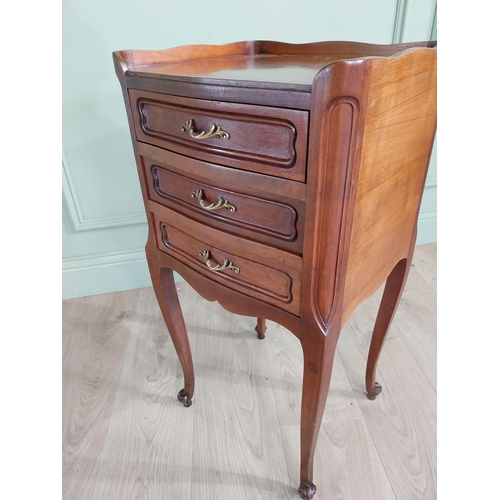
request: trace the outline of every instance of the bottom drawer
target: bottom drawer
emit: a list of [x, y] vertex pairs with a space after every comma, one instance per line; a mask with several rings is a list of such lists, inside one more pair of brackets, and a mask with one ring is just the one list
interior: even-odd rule
[[168, 254], [202, 275], [227, 287], [280, 308], [298, 316], [300, 312], [300, 283], [302, 259], [295, 255], [254, 242], [242, 239], [202, 225], [159, 205], [151, 204], [158, 249]]

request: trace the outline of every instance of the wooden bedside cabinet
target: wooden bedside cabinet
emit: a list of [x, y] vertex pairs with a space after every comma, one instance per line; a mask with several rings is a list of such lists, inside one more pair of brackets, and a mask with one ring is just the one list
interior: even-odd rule
[[281, 324], [299, 338], [303, 350], [304, 364], [301, 416], [301, 462], [299, 494], [309, 500], [317, 490], [313, 482], [313, 457], [328, 392], [336, 343], [343, 325], [356, 307], [387, 281], [373, 333], [366, 370], [367, 397], [374, 399], [382, 390], [375, 380], [375, 370], [380, 351], [406, 281], [415, 244], [417, 219], [436, 128], [436, 56], [435, 41], [383, 46], [350, 42], [326, 42], [297, 45], [274, 42], [250, 41], [219, 46], [197, 45], [158, 51], [129, 50], [113, 53], [116, 71], [122, 87], [149, 225], [146, 253], [154, 289], [184, 372], [184, 387], [177, 396], [186, 407], [191, 406], [194, 390], [194, 371], [188, 338], [173, 279], [176, 270], [199, 294], [235, 313], [256, 317], [258, 338], [264, 338], [265, 318]]

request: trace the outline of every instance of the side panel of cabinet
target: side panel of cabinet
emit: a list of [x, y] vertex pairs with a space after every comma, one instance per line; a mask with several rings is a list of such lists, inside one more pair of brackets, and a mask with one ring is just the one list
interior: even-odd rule
[[373, 61], [360, 168], [356, 193], [345, 288], [343, 320], [345, 320], [359, 303], [377, 290], [385, 280], [396, 263], [407, 255], [414, 227], [416, 223], [434, 139], [436, 120], [436, 50], [425, 49], [396, 59], [380, 59]]

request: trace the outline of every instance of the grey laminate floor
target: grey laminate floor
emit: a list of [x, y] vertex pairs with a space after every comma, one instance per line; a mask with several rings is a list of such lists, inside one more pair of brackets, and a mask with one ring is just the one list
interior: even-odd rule
[[[254, 318], [235, 316], [202, 299], [184, 282], [178, 288], [193, 351], [197, 384], [192, 406], [187, 410], [175, 398], [182, 385], [182, 372], [151, 288], [64, 301], [63, 308], [63, 499], [67, 500], [148, 500], [171, 499], [189, 500], [298, 499], [299, 417], [302, 370], [302, 356], [298, 339], [279, 325], [269, 322], [265, 341], [256, 339]], [[357, 309], [340, 335], [328, 401], [316, 450], [315, 481], [318, 487], [317, 500], [427, 500], [436, 499], [436, 245], [417, 246], [408, 283], [379, 362], [378, 379], [384, 389], [376, 401], [369, 401], [364, 394], [364, 372], [371, 331], [381, 294], [380, 290]]]

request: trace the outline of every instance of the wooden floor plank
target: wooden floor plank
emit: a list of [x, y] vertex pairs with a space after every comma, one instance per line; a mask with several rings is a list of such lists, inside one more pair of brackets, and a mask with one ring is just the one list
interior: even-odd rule
[[[72, 300], [63, 302], [63, 500], [105, 500], [177, 498], [189, 500], [298, 499], [299, 419], [302, 378], [302, 353], [298, 340], [284, 328], [269, 321], [265, 340], [256, 339], [255, 319], [233, 315], [199, 297], [185, 282], [177, 285], [193, 350], [196, 384], [192, 407], [185, 409], [175, 398], [183, 384], [181, 367], [151, 288]], [[382, 289], [358, 307], [341, 334], [315, 462], [316, 499], [431, 500], [436, 499], [436, 421], [435, 354], [436, 345], [435, 252], [432, 246], [419, 251], [398, 311], [380, 359], [378, 380], [383, 386], [382, 394], [373, 402], [366, 399], [364, 381], [367, 351]]]
[[[193, 441], [192, 442], [194, 414], [177, 401], [176, 394], [182, 387], [182, 371], [171, 340], [151, 289], [143, 289], [136, 303], [137, 313], [129, 345], [125, 355], [124, 367], [105, 444], [103, 449], [92, 500], [154, 499], [167, 498], [191, 498], [191, 468]], [[195, 349], [195, 339], [193, 335], [191, 348]]]
[[[300, 421], [301, 398], [303, 369], [303, 355], [299, 340], [290, 332], [280, 325], [268, 321], [265, 343], [269, 361], [274, 394], [281, 426], [299, 425]], [[352, 391], [350, 383], [340, 358], [336, 355], [334, 361], [334, 366], [324, 415], [323, 422], [329, 422], [348, 419], [360, 418], [361, 414], [357, 400]]]
[[[396, 500], [395, 496], [364, 419], [354, 419], [331, 422], [323, 422], [319, 437], [315, 456], [314, 475], [314, 481], [318, 489], [314, 500]], [[298, 488], [300, 445], [300, 426], [290, 426], [282, 428], [282, 435], [291, 477], [295, 479]]]
[[432, 289], [437, 293], [437, 243], [432, 243], [434, 244], [420, 245], [416, 246], [412, 263], [415, 268]]
[[[366, 364], [367, 350], [366, 346], [356, 344], [355, 337], [348, 322], [339, 342], [338, 349], [356, 395], [365, 420], [397, 498], [401, 500], [434, 500], [436, 496], [436, 393], [405, 343], [400, 337], [387, 340], [384, 347], [384, 355], [379, 361], [377, 381], [383, 386], [382, 394], [374, 401], [367, 400], [364, 385], [364, 373]], [[353, 314], [363, 314], [362, 309]]]
[[63, 351], [62, 376], [63, 383], [62, 394], [63, 481], [62, 486], [64, 499], [90, 498], [94, 487], [103, 445], [106, 437], [121, 374], [125, 352], [130, 336], [134, 306], [133, 301], [134, 293], [126, 294], [110, 294], [65, 301], [63, 305], [63, 327], [62, 331]]
[[251, 318], [233, 315], [224, 311], [216, 304], [209, 305], [201, 299], [206, 306], [205, 314], [199, 315], [207, 330], [199, 330], [195, 368], [197, 375], [197, 395], [193, 406], [196, 412], [195, 429], [192, 437], [194, 445], [192, 482], [193, 486], [193, 498], [221, 499], [289, 499], [292, 491], [279, 430], [279, 422], [270, 379], [270, 374], [264, 341], [258, 340], [255, 331], [255, 318]]
[[411, 272], [392, 325], [391, 329], [395, 332], [404, 340], [432, 387], [437, 391], [437, 311], [436, 304], [437, 300], [436, 293], [422, 277], [419, 273]]

